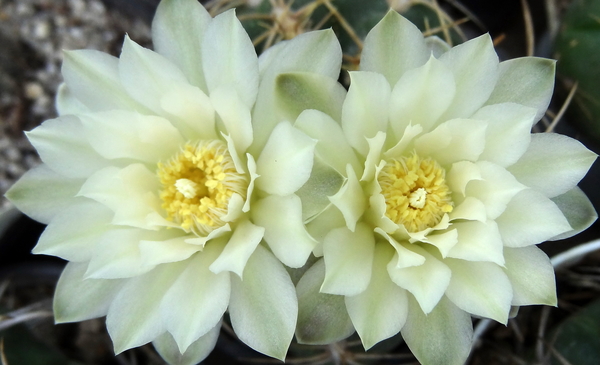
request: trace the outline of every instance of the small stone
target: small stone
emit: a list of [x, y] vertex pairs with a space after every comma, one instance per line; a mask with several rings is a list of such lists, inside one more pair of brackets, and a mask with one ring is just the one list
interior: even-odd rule
[[49, 37], [51, 29], [50, 25], [48, 21], [42, 21], [35, 22], [33, 32], [33, 36], [38, 39], [46, 39]]
[[29, 99], [34, 100], [40, 98], [44, 93], [43, 87], [38, 83], [34, 82], [30, 82], [25, 84], [24, 90], [25, 92], [25, 96]]
[[6, 157], [9, 161], [14, 162], [19, 161], [21, 158], [21, 153], [18, 148], [17, 148], [13, 146], [9, 146], [4, 152]]

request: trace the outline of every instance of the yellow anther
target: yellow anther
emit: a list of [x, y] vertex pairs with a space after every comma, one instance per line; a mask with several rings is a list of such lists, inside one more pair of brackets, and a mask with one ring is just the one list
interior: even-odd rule
[[381, 187], [386, 203], [386, 216], [398, 224], [403, 224], [409, 232], [417, 232], [436, 225], [442, 218], [444, 214], [453, 211], [451, 192], [445, 181], [445, 170], [433, 159], [421, 159], [414, 153], [413, 156], [390, 160], [378, 175], [378, 181]]

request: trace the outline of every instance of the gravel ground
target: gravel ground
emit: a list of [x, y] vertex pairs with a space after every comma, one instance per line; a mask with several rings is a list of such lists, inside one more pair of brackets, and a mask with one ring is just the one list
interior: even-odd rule
[[[22, 132], [31, 130], [45, 120], [56, 117], [54, 102], [55, 93], [62, 80], [60, 73], [62, 58], [62, 50], [94, 49], [118, 55], [125, 33], [142, 45], [148, 46], [150, 42], [150, 30], [148, 21], [151, 17], [152, 0], [138, 1], [145, 6], [143, 14], [132, 17], [123, 12], [134, 9], [131, 1], [126, 2], [90, 0], [0, 0], [0, 66], [0, 195], [4, 195], [8, 188], [26, 171], [39, 163], [39, 157]], [[9, 202], [2, 197], [0, 209], [10, 206]]]

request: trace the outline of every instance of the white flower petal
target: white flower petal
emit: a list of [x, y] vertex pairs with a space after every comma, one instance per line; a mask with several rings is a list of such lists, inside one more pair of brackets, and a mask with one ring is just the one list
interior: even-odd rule
[[365, 138], [368, 145], [368, 155], [367, 153], [364, 165], [364, 170], [360, 180], [363, 181], [376, 181], [375, 177], [378, 175], [381, 170], [385, 166], [385, 162], [381, 158], [382, 152], [384, 145], [387, 136], [385, 132], [380, 131], [372, 138]]
[[119, 77], [119, 60], [115, 57], [96, 50], [76, 50], [74, 51], [65, 51], [63, 65], [61, 71], [66, 84], [71, 94], [92, 111], [98, 111], [118, 109], [135, 110], [142, 112], [148, 112], [147, 108], [135, 101], [126, 91]]
[[403, 155], [405, 155], [408, 148], [414, 141], [413, 140], [416, 136], [423, 132], [423, 127], [420, 125], [413, 125], [409, 123], [401, 134], [402, 136], [396, 145], [391, 148], [384, 153], [385, 159], [399, 158]]
[[18, 209], [30, 217], [42, 223], [48, 224], [57, 214], [80, 200], [76, 195], [84, 181], [77, 179], [67, 179], [53, 171], [44, 163], [33, 168], [27, 172], [9, 189], [5, 195]]
[[256, 172], [257, 166], [253, 156], [249, 154], [246, 154], [247, 160], [248, 173], [250, 177], [250, 181], [248, 185], [246, 196], [246, 200], [242, 209], [243, 212], [248, 212], [250, 209], [250, 204], [253, 193], [256, 179], [260, 176]]
[[397, 267], [397, 255], [387, 264], [387, 270], [392, 281], [402, 288], [407, 290], [414, 295], [424, 313], [430, 313], [440, 300], [449, 285], [451, 273], [450, 269], [443, 263], [422, 248], [416, 245], [407, 245], [404, 247], [424, 257], [425, 261], [422, 265], [402, 268]]
[[510, 281], [506, 275], [500, 267], [494, 263], [482, 262], [475, 262], [453, 259], [446, 259], [445, 262], [452, 271], [452, 276], [446, 294], [451, 301], [463, 310], [474, 315], [480, 316], [493, 319], [503, 324], [507, 324], [508, 316], [510, 310], [513, 293]]
[[338, 172], [343, 175], [346, 171], [346, 165], [350, 163], [355, 172], [360, 171], [362, 167], [356, 155], [344, 137], [342, 129], [339, 124], [328, 115], [317, 110], [308, 109], [303, 111], [295, 121], [294, 126], [310, 137], [318, 141], [315, 150], [315, 156], [334, 168]]
[[210, 99], [202, 90], [197, 87], [186, 84], [177, 84], [172, 86], [164, 92], [160, 99], [160, 108], [169, 114], [168, 118], [177, 128], [184, 137], [188, 140], [216, 139], [217, 135], [215, 125], [215, 111]]
[[503, 241], [498, 226], [495, 222], [490, 220], [486, 222], [477, 221], [455, 222], [452, 226], [458, 233], [458, 243], [448, 252], [447, 256], [453, 258], [457, 258], [470, 261], [487, 261], [495, 263], [499, 265], [504, 265], [503, 250]]
[[469, 161], [460, 161], [453, 164], [450, 170], [447, 172], [446, 179], [449, 188], [455, 193], [461, 193], [464, 197], [468, 184], [472, 181], [483, 180], [480, 169], [476, 164]]
[[460, 241], [459, 236], [457, 229], [454, 229], [454, 224], [452, 229], [442, 233], [429, 234], [419, 241], [428, 243], [436, 247], [439, 251], [443, 258], [449, 255], [452, 251], [457, 245]]
[[342, 108], [342, 128], [349, 144], [365, 157], [369, 151], [366, 138], [373, 138], [379, 131], [386, 132], [388, 124], [389, 102], [391, 91], [390, 85], [383, 75], [371, 72], [367, 72], [356, 71], [350, 73], [351, 83], [350, 87]]
[[295, 194], [302, 200], [302, 218], [305, 223], [309, 222], [320, 214], [331, 205], [330, 197], [334, 195], [340, 190], [346, 179], [334, 169], [317, 158], [315, 158], [310, 178]]
[[178, 66], [186, 75], [190, 83], [206, 91], [204, 75], [201, 67], [203, 51], [201, 47], [201, 41], [211, 18], [209, 14], [202, 5], [195, 1], [187, 0], [181, 1], [167, 0], [160, 3], [156, 11], [152, 24], [152, 37], [154, 49]]
[[298, 342], [304, 344], [325, 345], [342, 340], [354, 333], [354, 328], [346, 309], [343, 296], [327, 294], [319, 291], [325, 276], [325, 265], [322, 259], [312, 265], [304, 274], [298, 282], [296, 286], [296, 290], [299, 308], [298, 315], [298, 322], [295, 334]]
[[169, 89], [171, 85], [182, 83], [188, 83], [184, 74], [170, 61], [163, 56], [148, 49], [141, 47], [126, 36], [123, 47], [118, 66], [120, 80], [129, 95], [147, 108], [159, 113], [161, 112], [160, 103], [161, 98], [165, 91]]
[[128, 349], [143, 345], [153, 340], [166, 331], [166, 326], [160, 312], [160, 305], [164, 295], [187, 265], [186, 262], [162, 265], [148, 273], [129, 279], [115, 297], [109, 308], [106, 320], [107, 329], [113, 342], [115, 354], [118, 354]]
[[[345, 226], [346, 222], [341, 212], [333, 205], [331, 205], [315, 218], [306, 224], [306, 228], [311, 237], [313, 237], [317, 242], [322, 243], [323, 239], [331, 229], [335, 228], [339, 228]], [[321, 257], [322, 255], [316, 255]]]
[[484, 150], [487, 123], [478, 120], [466, 119], [455, 119], [444, 122], [432, 131], [416, 138], [415, 143], [415, 151], [422, 156], [428, 156], [436, 160], [440, 165], [445, 166], [462, 161], [476, 161]]
[[390, 121], [392, 129], [397, 136], [401, 136], [408, 124], [419, 125], [426, 130], [430, 130], [435, 125], [439, 118], [447, 109], [453, 100], [456, 88], [453, 73], [441, 62], [431, 56], [428, 62], [419, 68], [408, 70], [393, 87], [390, 102]]
[[367, 350], [377, 343], [398, 333], [405, 323], [408, 312], [408, 303], [406, 291], [399, 287], [390, 280], [386, 265], [394, 254], [394, 250], [386, 244], [376, 244], [375, 249], [371, 282], [365, 291], [355, 296], [346, 296], [345, 301], [348, 312], [364, 346]]
[[77, 195], [92, 199], [106, 206], [115, 212], [113, 224], [130, 226], [148, 229], [159, 229], [150, 223], [149, 219], [153, 218], [153, 214], [160, 211], [161, 201], [156, 194], [159, 190], [160, 184], [156, 175], [148, 170], [143, 164], [133, 164], [121, 169], [116, 168], [111, 166], [98, 171], [85, 182]]
[[108, 311], [109, 306], [115, 296], [122, 286], [124, 281], [122, 280], [84, 279], [87, 264], [83, 263], [71, 263], [67, 264], [58, 281], [55, 293], [53, 306], [55, 319], [56, 323], [60, 323], [81, 321], [104, 316]]
[[84, 133], [92, 147], [103, 157], [109, 159], [127, 158], [154, 164], [161, 160], [166, 160], [176, 153], [185, 141], [177, 129], [166, 119], [156, 116], [144, 115], [134, 112], [113, 110], [112, 111], [92, 113], [79, 116], [84, 127]]
[[425, 43], [421, 32], [417, 27], [408, 20], [401, 16], [395, 11], [389, 11], [386, 15], [368, 34], [365, 40], [361, 58], [360, 69], [364, 71], [370, 71], [384, 74], [390, 85], [395, 85], [402, 75], [408, 70], [416, 68], [424, 64], [430, 56], [430, 52]]
[[282, 122], [276, 126], [257, 161], [257, 174], [261, 176], [256, 181], [256, 187], [268, 193], [283, 196], [292, 194], [300, 188], [308, 179], [310, 175], [313, 163], [315, 146], [317, 142], [292, 126], [289, 122]]
[[228, 305], [230, 296], [230, 277], [229, 273], [216, 274], [209, 270], [209, 266], [221, 252], [222, 246], [210, 244], [202, 252], [195, 255], [186, 261], [186, 268], [172, 284], [165, 294], [160, 304], [160, 314], [168, 331], [172, 334], [179, 347], [181, 353], [185, 352], [192, 343], [215, 327], [220, 321]]
[[554, 276], [554, 269], [545, 253], [535, 246], [530, 246], [521, 248], [505, 248], [504, 253], [506, 265], [504, 270], [512, 285], [513, 291], [512, 306], [518, 306], [540, 304], [557, 306], [556, 287]]
[[75, 114], [86, 113], [91, 111], [91, 109], [84, 105], [80, 100], [76, 98], [72, 91], [71, 91], [64, 82], [58, 88], [56, 95], [56, 99], [55, 103], [57, 112], [60, 116], [64, 116], [68, 114]]
[[93, 254], [95, 242], [109, 229], [113, 214], [110, 210], [98, 203], [87, 200], [82, 200], [57, 214], [46, 228], [40, 237], [38, 243], [33, 249], [33, 253], [57, 256], [69, 261], [81, 262], [90, 260]]
[[233, 328], [238, 337], [250, 347], [266, 355], [283, 360], [286, 354], [294, 333], [298, 311], [298, 305], [294, 286], [287, 272], [281, 263], [267, 250], [259, 245], [249, 260], [244, 271], [244, 281], [232, 275], [232, 287], [229, 311]]
[[413, 298], [409, 295], [409, 311], [406, 323], [401, 332], [404, 339], [412, 352], [420, 363], [432, 365], [463, 365], [467, 359], [472, 346], [473, 329], [470, 315], [457, 307], [445, 297], [441, 299], [437, 306], [427, 315], [422, 312]]
[[214, 273], [218, 274], [224, 271], [230, 271], [235, 273], [242, 278], [244, 268], [249, 258], [263, 238], [265, 230], [265, 228], [254, 225], [249, 220], [244, 220], [237, 225], [232, 235], [226, 245], [223, 251], [210, 266], [210, 270]]
[[585, 175], [595, 160], [597, 156], [578, 141], [562, 135], [550, 133], [540, 133], [532, 135], [531, 142], [528, 149], [518, 162], [507, 169], [522, 183], [541, 192], [548, 197], [552, 198], [566, 192], [574, 187]]
[[466, 197], [458, 206], [454, 207], [453, 211], [449, 215], [450, 220], [464, 220], [486, 222], [487, 216], [485, 205], [479, 200], [475, 198], [471, 197]]
[[496, 219], [505, 246], [510, 247], [522, 247], [540, 243], [553, 237], [572, 229], [567, 220], [556, 204], [542, 194], [532, 189], [526, 189], [517, 194], [510, 202], [503, 214]]
[[558, 207], [572, 228], [573, 229], [551, 238], [550, 240], [558, 240], [571, 237], [579, 233], [588, 228], [597, 220], [598, 216], [596, 211], [592, 203], [581, 189], [576, 187], [567, 192], [551, 199]]
[[508, 102], [512, 102], [520, 104], [536, 109], [536, 114], [534, 121], [540, 120], [548, 107], [553, 93], [555, 76], [556, 61], [550, 59], [534, 57], [522, 57], [501, 62], [499, 66], [499, 77], [494, 89], [486, 104], [494, 104]]
[[201, 59], [209, 94], [223, 86], [234, 88], [245, 105], [250, 109], [257, 98], [258, 82], [258, 61], [254, 47], [248, 35], [235, 15], [235, 10], [230, 10], [215, 17], [206, 30], [202, 45], [202, 53], [208, 56]]
[[342, 228], [333, 229], [325, 238], [323, 244], [323, 251], [326, 268], [326, 274], [325, 279], [321, 288], [321, 292], [332, 294], [345, 295], [355, 295], [364, 291], [367, 287], [371, 279], [371, 269], [373, 264], [373, 260], [375, 241], [372, 230], [369, 226], [364, 223], [359, 223], [354, 232], [344, 227]]
[[302, 204], [299, 198], [295, 195], [283, 196], [269, 196], [254, 203], [251, 213], [255, 224], [265, 228], [264, 239], [272, 250], [274, 255], [283, 263], [290, 267], [296, 268], [304, 265], [314, 247], [316, 242], [307, 232], [302, 219]]
[[141, 265], [153, 267], [160, 264], [182, 261], [187, 259], [197, 252], [202, 250], [204, 246], [191, 244], [185, 241], [191, 236], [183, 236], [163, 241], [157, 241], [141, 240], [139, 246], [141, 258]]
[[172, 335], [168, 332], [163, 333], [152, 342], [155, 348], [162, 358], [170, 365], [196, 365], [202, 361], [211, 353], [215, 346], [219, 336], [222, 322], [219, 322], [216, 326], [189, 346], [187, 350], [182, 354], [179, 350], [179, 348]]
[[333, 31], [329, 29], [303, 33], [288, 41], [280, 42], [261, 55], [261, 82], [256, 104], [253, 110], [254, 141], [252, 152], [258, 154], [268, 139], [270, 133], [281, 120], [280, 116], [273, 112], [277, 108], [275, 104], [277, 99], [275, 95], [277, 78], [280, 74], [294, 72], [308, 72], [313, 73], [337, 80], [339, 76], [342, 57], [341, 47]]
[[253, 136], [250, 108], [245, 105], [234, 88], [229, 85], [225, 85], [221, 87], [213, 89], [210, 95], [210, 99], [214, 107], [225, 127], [226, 134], [230, 135], [234, 142], [238, 153], [243, 154], [252, 142]]
[[367, 206], [365, 197], [361, 186], [350, 164], [347, 164], [347, 180], [340, 190], [334, 195], [328, 198], [332, 204], [336, 206], [344, 216], [347, 228], [354, 232], [357, 222], [363, 214]]
[[80, 120], [76, 117], [67, 115], [54, 119], [47, 120], [41, 125], [30, 132], [26, 133], [27, 137], [31, 143], [36, 149], [42, 160], [53, 170], [67, 177], [74, 178], [82, 178], [90, 176], [92, 173], [108, 165], [110, 163], [98, 154], [90, 145], [86, 137], [85, 131]]
[[479, 161], [476, 165], [478, 166], [481, 173], [482, 180], [475, 180], [471, 181], [466, 190], [466, 195], [474, 197], [483, 202], [486, 207], [488, 218], [493, 219], [497, 218], [505, 210], [507, 205], [515, 195], [526, 187], [516, 180], [514, 176], [503, 168], [495, 164], [484, 161]]
[[487, 122], [485, 148], [479, 159], [493, 162], [501, 166], [506, 167], [511, 165], [517, 161], [526, 151], [531, 139], [530, 131], [534, 121], [535, 115], [535, 109], [512, 103], [504, 103], [485, 106], [477, 111], [471, 118]]
[[454, 118], [468, 118], [486, 102], [491, 94], [498, 79], [499, 71], [499, 64], [498, 57], [494, 49], [493, 43], [488, 33], [481, 36], [454, 47], [440, 57], [440, 59], [446, 66], [452, 70], [456, 84], [456, 93], [451, 105], [441, 119], [446, 120]]
[[[376, 227], [374, 231], [382, 236], [393, 246], [396, 251], [397, 255], [393, 256], [393, 261], [395, 262], [396, 268], [404, 268], [422, 265], [426, 261], [425, 257], [415, 252], [410, 250], [405, 247], [409, 242], [400, 243], [395, 239], [387, 233], [383, 231], [380, 227]], [[386, 263], [386, 265], [391, 262], [389, 259]]]

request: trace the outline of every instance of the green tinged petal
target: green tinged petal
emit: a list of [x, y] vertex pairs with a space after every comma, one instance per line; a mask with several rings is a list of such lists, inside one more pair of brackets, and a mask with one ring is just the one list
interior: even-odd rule
[[248, 220], [239, 222], [221, 254], [210, 266], [210, 270], [217, 274], [224, 271], [230, 271], [235, 273], [242, 278], [244, 268], [249, 258], [263, 238], [265, 229], [253, 224]]
[[298, 342], [304, 344], [325, 345], [345, 339], [354, 332], [354, 328], [346, 310], [343, 296], [339, 295], [333, 295], [319, 292], [325, 276], [325, 262], [321, 259], [314, 264], [301, 278], [296, 287], [296, 291], [299, 305], [298, 322], [295, 334]]
[[276, 258], [266, 249], [259, 245], [247, 263], [242, 280], [235, 276], [231, 275], [232, 287], [229, 311], [233, 328], [238, 337], [249, 346], [257, 351], [283, 361], [285, 357], [294, 333], [298, 311], [298, 305], [294, 286], [286, 270]]
[[430, 56], [430, 52], [424, 40], [421, 32], [416, 26], [393, 10], [390, 10], [382, 20], [370, 31], [365, 39], [364, 45], [361, 57], [360, 70], [365, 71], [377, 72], [385, 76], [390, 85], [394, 85], [406, 71], [416, 68], [424, 64]]
[[513, 291], [512, 306], [518, 306], [540, 304], [556, 306], [557, 304], [555, 279], [554, 278], [554, 269], [545, 253], [535, 246], [530, 246], [521, 248], [505, 248], [504, 252], [506, 263], [504, 270], [512, 285]]
[[159, 336], [152, 342], [156, 350], [169, 365], [195, 365], [203, 361], [210, 353], [214, 348], [220, 333], [221, 325], [220, 321], [214, 328], [191, 344], [186, 351], [182, 353], [180, 352], [177, 344], [170, 333], [166, 332]]
[[471, 350], [473, 332], [471, 319], [470, 315], [457, 307], [446, 297], [442, 298], [436, 307], [429, 314], [425, 315], [413, 297], [409, 295], [409, 311], [406, 323], [401, 332], [404, 339], [411, 351], [422, 364], [433, 365], [460, 365], [464, 364]]
[[387, 271], [386, 266], [394, 254], [394, 249], [386, 243], [378, 243], [375, 247], [371, 281], [365, 291], [355, 296], [346, 296], [345, 301], [348, 312], [366, 350], [370, 348], [377, 343], [398, 333], [405, 323], [408, 312], [407, 292], [392, 282]]
[[556, 64], [555, 60], [533, 57], [524, 57], [508, 60], [500, 63], [498, 81], [492, 93], [486, 103], [486, 105], [509, 102], [518, 103], [533, 108], [537, 111], [534, 121], [538, 121], [544, 114], [550, 102], [554, 87], [554, 80]]
[[277, 113], [280, 113], [282, 120], [294, 121], [304, 110], [313, 109], [320, 111], [328, 115], [336, 121], [341, 121], [341, 112], [343, 101], [346, 95], [346, 91], [342, 85], [337, 82], [337, 80], [320, 74], [303, 72], [281, 74], [275, 78], [275, 92]]
[[591, 226], [596, 220], [598, 216], [596, 211], [593, 205], [582, 190], [576, 187], [567, 192], [553, 198], [552, 201], [556, 204], [563, 214], [572, 228], [573, 229], [554, 237], [550, 240], [558, 240], [568, 238], [581, 232]]
[[185, 74], [191, 84], [196, 86], [206, 92], [207, 88], [201, 65], [203, 52], [201, 45], [205, 31], [212, 19], [202, 4], [192, 0], [165, 0], [160, 2], [155, 14], [152, 24], [152, 38], [155, 50], [176, 64]]
[[470, 261], [484, 261], [493, 262], [499, 265], [504, 265], [503, 253], [503, 241], [498, 226], [493, 220], [489, 221], [475, 221], [453, 222], [452, 227], [456, 229], [458, 233], [458, 242], [449, 251], [447, 256], [453, 258], [458, 258]]
[[76, 196], [84, 180], [74, 179], [67, 179], [53, 171], [46, 165], [43, 164], [30, 170], [26, 173], [9, 189], [5, 195], [19, 210], [33, 219], [46, 224], [50, 223], [53, 218], [59, 213], [70, 206], [74, 204], [79, 200]]
[[531, 136], [531, 142], [527, 151], [516, 163], [508, 168], [518, 181], [532, 188], [541, 192], [548, 197], [552, 198], [565, 193], [574, 188], [585, 175], [598, 156], [578, 141], [563, 135], [551, 133], [538, 133]]
[[83, 263], [74, 263], [72, 262], [67, 264], [57, 284], [53, 303], [55, 319], [56, 323], [74, 322], [81, 321], [104, 316], [108, 311], [110, 304], [122, 286], [125, 280], [84, 279], [87, 264]]

